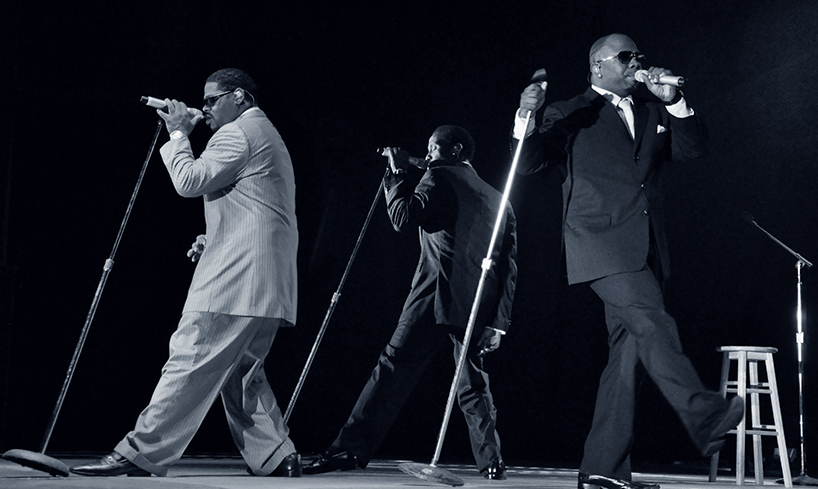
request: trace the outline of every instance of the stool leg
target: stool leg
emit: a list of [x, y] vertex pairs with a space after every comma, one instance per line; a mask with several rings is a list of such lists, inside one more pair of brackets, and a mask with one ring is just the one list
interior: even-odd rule
[[[746, 416], [744, 416], [736, 429], [737, 434], [736, 447], [736, 485], [744, 485], [745, 471], [745, 456], [746, 434]], [[739, 351], [737, 356], [738, 364], [738, 378], [737, 395], [741, 397], [746, 402], [747, 376], [747, 351]]]
[[785, 487], [793, 487], [788, 454], [784, 432], [782, 417], [777, 387], [777, 383], [773, 361], [772, 354], [768, 354], [769, 358], [766, 364], [768, 380], [770, 385], [774, 422], [776, 427], [777, 439], [781, 462], [782, 473]]
[[[726, 398], [727, 384], [729, 375], [730, 363], [729, 353], [725, 352], [723, 356], [721, 375], [719, 393]], [[715, 482], [717, 477], [719, 458], [719, 452], [717, 452], [711, 456], [709, 478], [709, 482]]]
[[[760, 388], [758, 372], [758, 360], [751, 359], [749, 362], [749, 369], [750, 387], [752, 390], [750, 395], [751, 403], [751, 429], [755, 430], [761, 427], [760, 404], [760, 394], [755, 390]], [[756, 485], [763, 485], [764, 480], [763, 471], [763, 457], [762, 450], [761, 435], [753, 433], [752, 437], [755, 480]]]

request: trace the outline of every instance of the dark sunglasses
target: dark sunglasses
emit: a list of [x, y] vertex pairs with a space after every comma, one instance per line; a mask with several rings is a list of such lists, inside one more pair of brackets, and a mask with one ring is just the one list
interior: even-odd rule
[[639, 62], [644, 62], [646, 56], [641, 53], [630, 51], [622, 51], [618, 53], [602, 59], [596, 62], [599, 63], [615, 58], [617, 58], [619, 62], [626, 65], [629, 64], [632, 59], [634, 59]]
[[231, 91], [225, 91], [220, 93], [209, 96], [203, 99], [203, 108], [210, 108], [217, 102], [219, 98], [233, 92]]

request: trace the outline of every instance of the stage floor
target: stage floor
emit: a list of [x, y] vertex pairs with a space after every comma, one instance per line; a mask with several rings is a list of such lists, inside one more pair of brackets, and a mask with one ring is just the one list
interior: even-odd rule
[[[171, 467], [167, 477], [112, 477], [92, 478], [73, 475], [66, 477], [56, 477], [0, 459], [0, 488], [5, 489], [142, 489], [209, 489], [280, 488], [307, 489], [343, 488], [354, 489], [444, 487], [448, 486], [423, 480], [404, 473], [398, 468], [400, 460], [374, 460], [366, 469], [346, 472], [334, 472], [297, 478], [275, 478], [253, 477], [248, 474], [241, 458], [216, 458], [192, 457], [183, 459]], [[509, 478], [504, 481], [490, 481], [483, 479], [473, 466], [439, 464], [443, 468], [464, 480], [466, 488], [519, 489], [525, 488], [576, 489], [577, 470], [573, 469], [511, 466], [508, 471]], [[710, 483], [706, 474], [660, 473], [634, 473], [634, 480], [656, 482], [664, 489], [726, 489], [735, 487], [735, 478], [731, 475], [720, 475], [715, 483]], [[69, 466], [91, 462], [97, 457], [57, 456], [59, 460]], [[772, 479], [765, 479], [765, 485], [784, 487]], [[748, 475], [747, 485], [754, 485], [753, 475]]]

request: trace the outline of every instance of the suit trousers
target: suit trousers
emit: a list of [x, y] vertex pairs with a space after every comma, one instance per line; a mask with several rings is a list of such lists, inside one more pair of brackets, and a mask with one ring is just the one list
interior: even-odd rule
[[187, 312], [183, 314], [177, 330], [171, 337], [169, 357], [149, 404], [138, 417], [135, 427], [114, 449], [139, 467], [159, 476], [167, 475], [168, 466], [179, 459], [192, 439], [217, 396], [221, 395], [229, 427], [235, 444], [254, 475], [266, 475], [272, 472], [284, 458], [295, 451], [276, 399], [266, 378], [264, 362], [283, 319], [235, 316], [216, 313]]
[[[432, 357], [441, 346], [446, 343], [446, 336], [450, 337], [454, 344], [454, 357], [456, 362], [462, 350], [463, 330], [437, 324], [432, 320], [398, 324], [389, 343], [382, 352], [346, 423], [330, 448], [330, 452], [346, 451], [358, 457], [359, 463], [365, 466], [371, 460]], [[489, 388], [489, 376], [483, 369], [483, 358], [478, 356], [477, 342], [480, 335], [476, 332], [472, 337], [466, 359], [457, 388], [457, 399], [468, 426], [472, 450], [479, 470], [483, 470], [494, 460], [500, 459], [500, 442], [496, 427], [496, 411]]]
[[687, 356], [683, 354], [676, 323], [666, 311], [659, 282], [646, 265], [641, 271], [616, 274], [591, 282], [591, 288], [604, 302], [608, 334], [609, 360], [600, 380], [592, 426], [584, 447], [584, 453], [580, 468], [581, 472], [627, 480], [631, 479], [630, 453], [633, 442], [634, 417], [637, 389], [642, 373], [646, 372], [679, 417], [695, 446], [701, 451], [707, 443], [716, 419], [727, 409], [727, 402], [716, 392], [706, 390]]

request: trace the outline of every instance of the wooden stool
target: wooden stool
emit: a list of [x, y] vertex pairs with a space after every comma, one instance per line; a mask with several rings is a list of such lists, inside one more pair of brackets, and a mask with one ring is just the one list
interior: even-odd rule
[[[736, 485], [744, 485], [746, 435], [752, 435], [756, 485], [763, 485], [763, 465], [761, 436], [775, 436], [777, 440], [784, 483], [785, 487], [792, 487], [792, 479], [786, 445], [772, 354], [777, 352], [777, 348], [769, 347], [741, 346], [723, 346], [717, 349], [724, 353], [721, 377], [720, 393], [725, 399], [728, 393], [734, 393], [745, 400], [750, 393], [751, 428], [747, 429], [745, 417], [737, 427], [728, 433], [737, 434], [736, 451]], [[761, 423], [759, 397], [762, 394], [770, 395], [774, 424], [770, 425]], [[715, 482], [718, 468], [719, 452], [711, 456], [709, 482]], [[766, 367], [767, 382], [759, 382], [758, 362], [764, 362]], [[732, 360], [737, 360], [737, 376], [735, 380], [729, 380], [730, 364]], [[748, 365], [749, 367], [749, 386], [748, 382]]]

